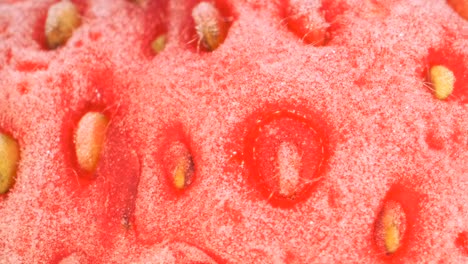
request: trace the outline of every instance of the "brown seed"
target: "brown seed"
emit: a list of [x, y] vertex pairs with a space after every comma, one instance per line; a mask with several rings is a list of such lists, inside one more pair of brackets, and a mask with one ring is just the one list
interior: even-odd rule
[[67, 0], [63, 0], [59, 2], [50, 6], [48, 12], [45, 24], [45, 32], [47, 45], [49, 49], [54, 49], [65, 44], [72, 35], [74, 30], [79, 27], [81, 23], [81, 19], [78, 11], [75, 5], [71, 1]]
[[206, 50], [211, 51], [215, 50], [224, 40], [226, 36], [227, 32], [227, 25], [225, 19], [221, 15], [218, 9], [212, 4], [208, 2], [201, 2], [195, 6], [192, 11], [192, 16], [194, 20], [195, 24], [195, 29], [199, 39], [199, 42]]
[[16, 140], [9, 136], [4, 134], [0, 133], [0, 194], [6, 193], [14, 185], [17, 167], [20, 156], [19, 151], [19, 146]]
[[452, 71], [446, 67], [441, 65], [437, 65], [430, 68], [430, 79], [433, 86], [435, 95], [437, 99], [444, 100], [449, 97], [452, 93], [454, 88], [454, 84], [456, 80], [454, 75]]
[[385, 204], [378, 217], [376, 224], [376, 228], [375, 237], [377, 245], [385, 251], [389, 255], [394, 253], [401, 247], [405, 232], [406, 228], [406, 216], [400, 204], [394, 201], [390, 201]]
[[104, 145], [107, 128], [110, 120], [103, 114], [98, 112], [88, 112], [81, 118], [75, 131], [74, 139], [76, 155], [78, 163], [81, 169], [87, 172], [93, 172], [97, 167], [102, 149]]

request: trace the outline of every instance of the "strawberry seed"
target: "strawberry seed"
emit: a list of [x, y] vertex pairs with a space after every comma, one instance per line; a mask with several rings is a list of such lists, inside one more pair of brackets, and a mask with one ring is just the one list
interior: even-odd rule
[[72, 35], [74, 30], [78, 28], [81, 23], [81, 19], [78, 11], [75, 5], [71, 1], [67, 0], [62, 0], [62, 1], [52, 5], [49, 8], [45, 24], [45, 32], [47, 45], [49, 49], [54, 49], [65, 44]]
[[435, 95], [437, 99], [443, 100], [447, 99], [452, 93], [454, 88], [454, 84], [456, 79], [453, 72], [445, 66], [437, 65], [430, 68], [430, 80], [433, 86]]
[[151, 47], [155, 54], [157, 54], [163, 51], [166, 45], [166, 40], [167, 42], [166, 35], [164, 34], [160, 34], [162, 35], [157, 36], [155, 40], [151, 42]]
[[201, 2], [195, 6], [192, 11], [192, 17], [195, 23], [195, 29], [198, 36], [199, 42], [206, 50], [211, 51], [215, 50], [224, 40], [226, 36], [227, 32], [227, 24], [225, 20], [221, 15], [218, 9], [212, 4], [208, 2]]
[[378, 246], [388, 255], [394, 254], [401, 246], [406, 228], [406, 216], [400, 204], [396, 202], [392, 201], [388, 201], [380, 212], [376, 224], [375, 239]]
[[173, 143], [166, 154], [166, 160], [169, 164], [168, 171], [169, 178], [173, 185], [177, 190], [184, 190], [192, 183], [195, 171], [195, 167], [192, 156], [189, 150], [185, 144], [178, 141]]
[[0, 133], [0, 194], [6, 193], [13, 185], [15, 181], [16, 172], [17, 168], [17, 164], [19, 160], [19, 146], [16, 140], [9, 136], [2, 133]]
[[74, 139], [76, 155], [78, 163], [81, 169], [87, 172], [93, 172], [96, 168], [98, 164], [100, 155], [104, 144], [107, 128], [110, 120], [103, 114], [98, 112], [88, 112], [81, 118], [75, 131]]

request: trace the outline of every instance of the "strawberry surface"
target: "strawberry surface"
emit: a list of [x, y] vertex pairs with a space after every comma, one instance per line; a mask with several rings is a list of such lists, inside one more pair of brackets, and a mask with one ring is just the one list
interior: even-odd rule
[[[16, 163], [0, 143], [0, 167], [17, 163], [14, 182], [0, 198], [0, 263], [468, 263], [468, 30], [466, 1], [418, 0], [411, 1], [351, 0], [204, 1], [186, 0], [150, 0], [144, 1], [72, 0], [80, 19], [74, 21], [72, 34], [51, 43], [46, 31], [50, 6], [61, 1], [2, 0], [0, 6], [0, 132], [17, 141], [20, 157]], [[449, 75], [434, 76], [433, 66], [441, 65], [448, 69]], [[104, 123], [82, 118], [90, 113], [98, 113]], [[435, 95], [439, 85], [448, 86], [447, 97]], [[1, 167], [0, 177], [8, 176]]]

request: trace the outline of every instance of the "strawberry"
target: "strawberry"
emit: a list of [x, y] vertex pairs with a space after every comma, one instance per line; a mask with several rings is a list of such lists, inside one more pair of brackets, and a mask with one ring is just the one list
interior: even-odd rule
[[465, 0], [388, 0], [279, 0], [275, 1], [183, 0], [90, 1], [82, 0], [3, 0], [0, 7], [0, 263], [464, 263], [468, 262], [468, 77], [467, 4]]

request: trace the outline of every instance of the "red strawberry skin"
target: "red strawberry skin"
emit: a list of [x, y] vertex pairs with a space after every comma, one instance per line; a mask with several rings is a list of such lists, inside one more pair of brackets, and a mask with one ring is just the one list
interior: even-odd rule
[[[50, 50], [45, 45], [44, 26], [48, 8], [57, 1], [7, 1], [0, 2], [0, 132], [13, 136], [21, 148], [15, 185], [0, 200], [0, 263], [468, 263], [466, 236], [468, 229], [468, 43], [466, 36], [467, 21], [443, 0], [385, 1], [373, 0], [305, 1], [211, 1], [225, 20], [226, 38], [211, 52], [200, 46], [191, 13], [198, 1], [167, 0], [159, 1], [74, 1], [83, 21], [61, 48]], [[81, 117], [89, 111], [104, 112], [110, 121], [98, 166], [91, 178], [81, 171], [76, 161], [73, 133]], [[389, 201], [400, 203], [407, 226], [400, 236], [400, 247], [390, 255], [379, 246], [376, 228], [382, 210]], [[194, 167], [192, 182], [181, 191], [174, 187], [165, 153], [175, 142], [182, 142], [190, 152]], [[325, 26], [327, 39], [319, 45], [309, 44], [290, 24], [290, 9], [299, 12], [305, 6], [312, 7], [311, 17], [299, 21], [318, 21]], [[287, 179], [264, 159], [279, 163], [284, 156], [274, 154], [282, 141], [296, 142], [306, 141], [296, 149], [301, 164], [317, 169], [300, 170]], [[436, 99], [427, 78], [428, 68], [440, 64], [450, 68], [456, 79], [453, 94], [445, 100]], [[167, 34], [165, 49], [155, 55], [150, 43], [160, 34]], [[286, 198], [280, 194], [290, 193], [288, 187], [281, 192], [281, 181], [289, 183], [299, 181], [298, 190]], [[267, 124], [256, 135], [257, 124]], [[274, 123], [265, 122], [269, 116], [274, 116]]]

